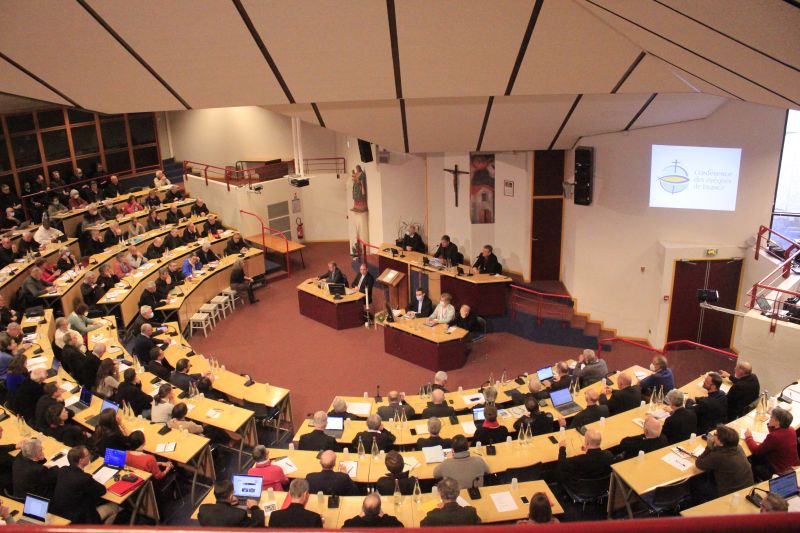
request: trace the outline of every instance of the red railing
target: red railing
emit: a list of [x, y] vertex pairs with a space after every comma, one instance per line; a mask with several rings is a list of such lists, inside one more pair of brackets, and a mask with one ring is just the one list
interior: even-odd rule
[[650, 351], [661, 354], [663, 354], [663, 351], [648, 345], [641, 343], [636, 342], [625, 338], [617, 337], [612, 337], [610, 338], [598, 339], [598, 355], [602, 350], [602, 345], [608, 343], [615, 342], [619, 342], [631, 345]]
[[238, 186], [244, 184], [250, 186], [254, 183], [280, 178], [293, 171], [294, 161], [282, 161], [263, 166], [238, 170], [233, 167], [221, 167], [204, 163], [185, 160], [183, 163], [184, 175], [188, 174], [190, 166], [192, 171], [204, 178], [207, 186], [209, 180], [225, 182], [229, 192], [232, 184]]
[[[770, 330], [774, 332], [779, 316], [778, 312], [783, 306], [786, 299], [792, 297], [800, 297], [800, 293], [779, 287], [781, 280], [786, 279], [790, 276], [793, 262], [800, 256], [800, 246], [790, 238], [764, 226], [760, 226], [755, 247], [755, 259], [758, 260], [762, 252], [773, 254], [769, 249], [769, 244], [775, 244], [782, 247], [789, 243], [784, 249], [783, 260], [779, 265], [763, 278], [752, 286], [746, 294], [750, 297], [746, 307], [752, 309], [757, 307], [759, 298], [764, 298], [770, 306], [769, 315], [771, 319]], [[773, 239], [773, 235], [784, 241], [783, 245]], [[772, 293], [772, 297], [767, 297], [768, 293]]]
[[289, 246], [289, 239], [280, 231], [270, 227], [263, 223], [262, 219], [256, 214], [248, 211], [240, 210], [240, 214], [248, 215], [256, 218], [261, 226], [261, 233], [262, 245], [266, 254], [267, 249], [266, 240], [266, 235], [267, 231], [271, 234], [280, 238], [284, 241], [285, 247], [284, 254], [287, 274], [291, 276], [291, 266]]
[[[779, 232], [775, 231], [768, 227], [762, 225], [759, 229], [755, 248], [755, 259], [758, 260], [761, 251], [763, 250], [771, 253], [769, 249], [769, 244], [771, 243], [783, 247], [787, 244], [789, 245], [784, 248], [784, 255], [783, 259], [787, 259], [792, 255], [794, 251], [800, 249], [800, 246], [792, 239], [783, 235]], [[784, 241], [782, 244], [773, 239], [773, 235]], [[788, 278], [788, 272], [783, 276]], [[766, 238], [764, 234], [768, 234]]]
[[598, 354], [602, 352], [602, 346], [609, 343], [618, 342], [632, 345], [645, 350], [664, 355], [666, 355], [670, 348], [679, 345], [687, 345], [721, 354], [732, 359], [737, 359], [738, 355], [729, 351], [724, 350], [688, 340], [682, 340], [670, 341], [664, 344], [663, 349], [659, 349], [651, 346], [624, 338], [618, 337], [611, 337], [609, 338], [598, 339]]
[[303, 160], [304, 172], [308, 174], [319, 173], [336, 173], [337, 176], [346, 173], [346, 159], [342, 157], [332, 157], [330, 158], [311, 158]]
[[356, 238], [357, 246], [356, 254], [359, 258], [362, 263], [366, 263], [368, 252], [368, 248], [372, 248], [380, 252], [380, 247], [371, 244], [365, 241], [360, 238]]
[[[511, 317], [516, 318], [518, 308], [520, 303], [535, 304], [535, 311], [534, 315], [537, 320], [537, 325], [541, 325], [542, 318], [550, 318], [567, 322], [570, 320], [572, 313], [570, 309], [574, 302], [572, 297], [566, 294], [550, 293], [543, 292], [513, 284], [510, 285], [512, 290], [510, 303], [511, 311]], [[546, 298], [566, 300], [561, 304], [547, 300]]]

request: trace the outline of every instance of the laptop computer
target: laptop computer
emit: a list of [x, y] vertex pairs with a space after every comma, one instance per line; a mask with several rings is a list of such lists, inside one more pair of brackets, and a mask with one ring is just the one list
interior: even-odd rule
[[92, 396], [92, 390], [86, 387], [81, 387], [80, 393], [78, 401], [66, 408], [74, 414], [76, 414], [88, 408], [91, 404]]
[[474, 422], [481, 422], [485, 420], [484, 407], [477, 407], [472, 410], [473, 418]]
[[23, 517], [16, 521], [21, 524], [41, 525], [45, 524], [49, 505], [49, 499], [44, 498], [31, 494], [27, 494], [25, 499], [22, 516]]
[[541, 368], [537, 370], [537, 376], [540, 382], [553, 379], [554, 376], [552, 367], [547, 367]]
[[797, 481], [797, 475], [795, 471], [773, 478], [769, 480], [769, 491], [776, 493], [785, 499], [796, 497], [800, 492]]
[[107, 447], [104, 458], [104, 462], [105, 466], [121, 469], [125, 467], [126, 461], [127, 452], [123, 450], [118, 450]]
[[246, 505], [246, 500], [249, 499], [259, 501], [262, 493], [263, 479], [259, 476], [237, 475], [232, 475], [233, 492], [234, 496], [239, 498], [239, 505], [242, 506]]
[[343, 435], [344, 425], [344, 417], [337, 417], [329, 416], [327, 421], [327, 425], [324, 431], [325, 434], [338, 439]]
[[99, 420], [100, 414], [104, 411], [109, 408], [113, 409], [115, 412], [118, 411], [119, 407], [116, 403], [106, 399], [104, 399], [101, 406], [100, 411], [98, 414], [91, 417], [85, 421], [87, 425], [93, 426], [97, 426]]
[[769, 314], [772, 310], [771, 305], [765, 297], [761, 296], [756, 299], [756, 303], [761, 310], [763, 314]]
[[582, 410], [582, 407], [573, 401], [569, 389], [565, 388], [550, 392], [550, 398], [555, 409], [564, 416], [572, 415]]

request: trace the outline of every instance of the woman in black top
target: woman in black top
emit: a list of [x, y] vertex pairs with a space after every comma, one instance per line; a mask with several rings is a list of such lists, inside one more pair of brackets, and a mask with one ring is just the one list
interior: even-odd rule
[[107, 448], [128, 451], [131, 447], [128, 437], [124, 428], [121, 424], [117, 413], [113, 408], [108, 408], [101, 412], [95, 431], [89, 442], [89, 446], [93, 453], [98, 456], [103, 457]]
[[152, 208], [148, 215], [146, 226], [147, 232], [155, 229], [159, 229], [162, 225], [162, 223], [158, 216], [158, 212]]
[[50, 406], [47, 411], [46, 416], [46, 425], [43, 429], [43, 433], [70, 447], [81, 445], [86, 443], [87, 438], [83, 431], [78, 427], [71, 424], [66, 424], [69, 414], [63, 404], [59, 403]]

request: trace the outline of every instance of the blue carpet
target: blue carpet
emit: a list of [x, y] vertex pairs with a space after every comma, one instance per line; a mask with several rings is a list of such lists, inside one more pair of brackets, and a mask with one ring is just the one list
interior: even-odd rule
[[572, 346], [580, 348], [588, 348], [597, 349], [597, 336], [586, 335], [582, 329], [571, 328], [568, 323], [559, 320], [547, 319], [541, 319], [541, 323], [537, 325], [537, 318], [530, 314], [518, 311], [515, 319], [509, 315], [502, 317], [491, 318], [489, 322], [494, 330], [507, 332], [535, 342], [565, 346]]

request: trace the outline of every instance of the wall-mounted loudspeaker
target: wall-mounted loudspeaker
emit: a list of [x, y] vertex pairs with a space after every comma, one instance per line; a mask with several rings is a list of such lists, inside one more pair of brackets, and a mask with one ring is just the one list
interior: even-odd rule
[[390, 161], [390, 152], [387, 150], [378, 150], [377, 154], [379, 163], [388, 164]]
[[593, 196], [594, 162], [594, 149], [591, 147], [579, 147], [575, 149], [575, 172], [574, 203], [578, 205], [591, 205]]
[[371, 142], [358, 139], [358, 143], [360, 155], [360, 158], [363, 163], [368, 163], [373, 161], [373, 156]]

